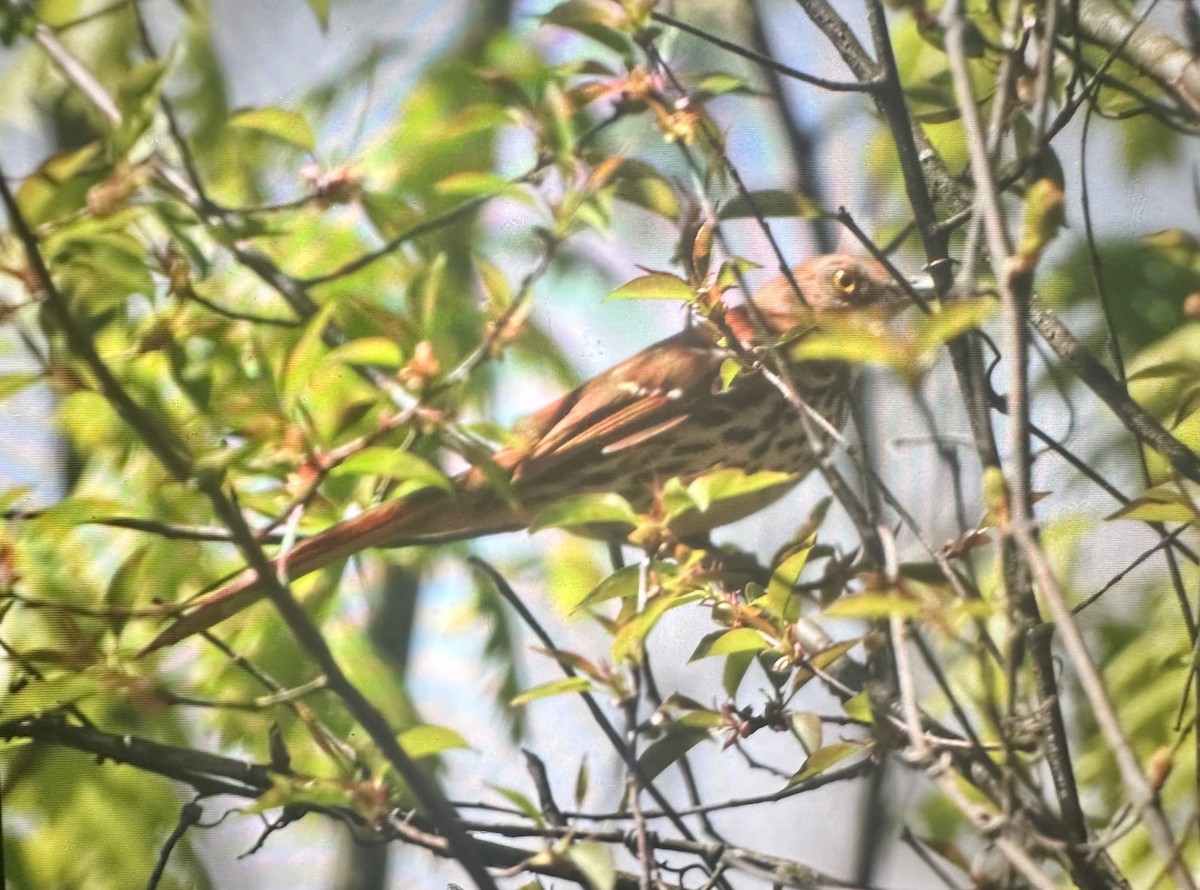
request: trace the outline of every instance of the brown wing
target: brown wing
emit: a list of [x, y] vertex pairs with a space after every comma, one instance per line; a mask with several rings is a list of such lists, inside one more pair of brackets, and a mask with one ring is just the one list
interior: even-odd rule
[[574, 461], [587, 462], [614, 454], [653, 439], [686, 420], [694, 403], [711, 397], [722, 363], [729, 354], [716, 346], [710, 333], [693, 327], [652, 346], [598, 376], [523, 421], [517, 428], [527, 444], [516, 451], [496, 456], [500, 463], [512, 467], [514, 482], [529, 483]]

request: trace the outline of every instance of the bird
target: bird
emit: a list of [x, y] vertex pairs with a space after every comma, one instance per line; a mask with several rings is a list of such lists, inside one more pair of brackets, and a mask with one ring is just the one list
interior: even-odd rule
[[[908, 303], [908, 290], [877, 260], [843, 252], [811, 258], [759, 289], [752, 299], [756, 312], [743, 304], [721, 307], [712, 316], [720, 320], [692, 325], [604, 371], [517, 424], [515, 442], [492, 455], [493, 467], [508, 476], [509, 492], [502, 493], [481, 467], [473, 467], [454, 477], [450, 491], [429, 488], [382, 503], [299, 541], [276, 560], [282, 577], [293, 580], [367, 550], [465, 539], [527, 528], [544, 508], [569, 496], [589, 492], [615, 492], [641, 510], [653, 501], [655, 488], [674, 476], [687, 481], [716, 468], [791, 474], [769, 494], [778, 498], [812, 470], [831, 441], [830, 431], [845, 425], [856, 366], [838, 359], [795, 357], [793, 346], [841, 315], [881, 307], [886, 317]], [[266, 596], [253, 570], [247, 569], [192, 601], [142, 650], [143, 654], [171, 645], [229, 618]], [[789, 346], [778, 351], [800, 398], [829, 425], [819, 424], [789, 400], [767, 362], [747, 364], [746, 359], [783, 340]], [[734, 506], [734, 513], [698, 517], [698, 532], [745, 517], [765, 505], [761, 498]], [[722, 373], [730, 360], [743, 362], [743, 368], [726, 387]]]

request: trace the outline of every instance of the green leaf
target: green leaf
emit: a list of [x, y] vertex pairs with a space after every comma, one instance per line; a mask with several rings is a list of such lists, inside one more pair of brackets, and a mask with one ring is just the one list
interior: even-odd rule
[[640, 590], [642, 566], [638, 564], [631, 564], [620, 569], [604, 579], [576, 606], [575, 611], [613, 599], [636, 600]]
[[672, 724], [668, 730], [666, 735], [646, 748], [639, 757], [639, 765], [646, 781], [652, 781], [668, 767], [678, 761], [692, 748], [711, 737], [707, 729]]
[[998, 312], [999, 304], [995, 299], [985, 298], [956, 302], [942, 307], [941, 311], [922, 316], [915, 326], [915, 341], [916, 351], [927, 359], [932, 359], [934, 350], [969, 330], [976, 329]]
[[1128, 374], [1127, 380], [1131, 382], [1147, 380], [1160, 381], [1168, 381], [1174, 378], [1189, 382], [1200, 380], [1200, 362], [1186, 359], [1172, 359], [1166, 361], [1154, 363]]
[[697, 591], [689, 594], [662, 593], [651, 598], [646, 604], [644, 609], [625, 622], [614, 635], [611, 648], [613, 661], [618, 664], [627, 659], [640, 660], [645, 641], [663, 614], [670, 609], [701, 599], [704, 595]]
[[532, 206], [535, 202], [528, 190], [504, 177], [494, 173], [483, 171], [463, 171], [452, 175], [438, 182], [434, 188], [438, 194], [465, 197], [496, 197], [501, 196], [511, 198]]
[[414, 759], [420, 759], [436, 755], [446, 750], [457, 749], [467, 749], [471, 748], [459, 733], [446, 727], [429, 724], [411, 727], [399, 735], [398, 741], [407, 755]]
[[116, 102], [121, 114], [121, 121], [113, 140], [115, 155], [123, 158], [149, 128], [155, 117], [159, 94], [169, 68], [169, 59], [165, 57], [134, 65], [123, 73], [116, 92]]
[[298, 112], [276, 107], [266, 107], [235, 112], [228, 120], [228, 126], [237, 129], [251, 130], [257, 132], [307, 151], [313, 151], [315, 147], [315, 137], [306, 119]]
[[705, 636], [700, 642], [689, 659], [692, 662], [708, 657], [723, 656], [746, 651], [755, 652], [764, 649], [769, 645], [760, 632], [751, 628], [737, 628], [715, 631]]
[[0, 697], [0, 721], [10, 721], [32, 717], [36, 718], [59, 710], [65, 706], [78, 703], [96, 694], [101, 688], [100, 678], [91, 674], [63, 673], [44, 679], [32, 679], [16, 692]]
[[327, 354], [327, 349], [323, 340], [324, 330], [335, 312], [336, 302], [330, 301], [309, 322], [299, 340], [289, 354], [283, 371], [283, 393], [288, 410], [294, 409], [306, 385], [319, 365]]
[[306, 0], [316, 17], [322, 33], [327, 33], [329, 22], [329, 0]]
[[1200, 516], [1193, 502], [1175, 481], [1170, 481], [1147, 490], [1105, 518], [1109, 520], [1129, 519], [1147, 522], [1195, 522]]
[[403, 354], [398, 344], [392, 339], [385, 337], [366, 337], [353, 340], [343, 344], [330, 352], [325, 360], [350, 365], [397, 368], [403, 364], [404, 360]]
[[345, 780], [282, 775], [277, 773], [269, 773], [273, 786], [258, 798], [245, 812], [257, 813], [293, 804], [353, 809], [355, 797], [353, 784]]
[[724, 690], [731, 699], [735, 698], [739, 687], [750, 666], [755, 660], [757, 653], [751, 650], [732, 653], [726, 658], [723, 669], [722, 680]]
[[148, 266], [149, 259], [145, 246], [125, 232], [84, 231], [77, 236], [49, 239], [60, 287], [91, 314], [124, 305], [130, 296], [138, 294], [149, 296], [156, 290]]
[[132, 550], [117, 568], [108, 587], [106, 598], [106, 604], [125, 608], [144, 598], [148, 581], [153, 582], [155, 578], [147, 578], [144, 567], [149, 553], [149, 546], [141, 545]]
[[791, 787], [809, 778], [820, 774], [850, 756], [864, 749], [865, 744], [856, 742], [839, 742], [830, 744], [815, 751], [806, 760], [803, 768], [792, 776], [785, 787]]
[[793, 596], [795, 587], [815, 543], [815, 537], [810, 536], [802, 547], [789, 555], [778, 565], [774, 568], [765, 594], [753, 602], [764, 607], [774, 616], [783, 621], [794, 620], [799, 611], [799, 601]]
[[807, 661], [817, 668], [823, 670], [845, 655], [862, 641], [860, 637], [835, 643], [810, 656]]
[[425, 487], [433, 487], [448, 491], [453, 487], [450, 479], [437, 468], [423, 459], [409, 452], [394, 448], [372, 446], [356, 452], [330, 470], [330, 477], [356, 476], [377, 476], [421, 483]]
[[628, 37], [620, 30], [627, 21], [620, 5], [604, 0], [567, 0], [554, 7], [542, 16], [541, 22], [573, 30], [594, 40], [624, 56], [630, 54], [632, 47]]
[[692, 287], [681, 278], [673, 274], [662, 272], [654, 272], [632, 280], [608, 294], [607, 299], [641, 299], [670, 300], [687, 303], [695, 298], [695, 293]]
[[654, 168], [642, 162], [627, 159], [623, 160], [614, 177], [613, 186], [613, 193], [617, 198], [645, 209], [652, 213], [673, 221], [678, 219], [680, 212], [680, 206], [678, 198], [668, 181]]
[[797, 192], [773, 189], [752, 192], [735, 197], [719, 209], [718, 218], [723, 220], [728, 219], [752, 217], [759, 215], [766, 217], [786, 217], [819, 218], [828, 215], [808, 197]]
[[510, 700], [510, 706], [519, 707], [539, 699], [565, 694], [585, 692], [591, 691], [593, 687], [592, 682], [585, 677], [566, 677], [540, 684], [524, 691]]
[[693, 87], [696, 92], [713, 96], [722, 95], [734, 92], [744, 92], [749, 91], [746, 82], [743, 78], [730, 74], [719, 72], [715, 72], [706, 75], [697, 81]]
[[1065, 196], [1062, 183], [1051, 177], [1042, 177], [1027, 188], [1021, 237], [1018, 247], [1018, 253], [1032, 257], [1038, 257], [1055, 237], [1065, 222]]
[[41, 380], [43, 375], [30, 373], [12, 372], [14, 373], [0, 374], [0, 400], [9, 398]]
[[98, 497], [73, 496], [50, 505], [41, 511], [37, 518], [27, 524], [41, 536], [56, 536], [62, 534], [62, 530], [71, 526], [88, 524], [102, 518], [125, 513], [120, 502]]
[[589, 493], [558, 501], [541, 512], [529, 526], [531, 533], [547, 528], [575, 528], [583, 526], [616, 526], [612, 531], [631, 530], [637, 526], [638, 518], [626, 499], [613, 493]]
[[719, 375], [722, 393], [727, 392], [733, 384], [737, 377], [744, 369], [743, 363], [736, 359], [730, 358], [724, 360], [720, 366]]
[[739, 285], [739, 275], [761, 267], [760, 264], [739, 256], [727, 259], [722, 262], [716, 277], [716, 285], [721, 292]]
[[543, 815], [538, 807], [525, 795], [518, 791], [489, 783], [488, 787], [505, 797], [527, 817], [541, 824], [544, 822]]
[[896, 615], [907, 618], [915, 618], [920, 616], [922, 608], [921, 602], [893, 591], [885, 593], [862, 593], [844, 597], [829, 605], [825, 610], [826, 617], [878, 619], [886, 618]]
[[748, 473], [735, 467], [705, 474], [688, 486], [688, 492], [695, 499], [701, 510], [708, 510], [712, 505], [794, 482], [796, 478], [795, 473], [781, 473], [774, 470], [766, 470], [756, 473]]
[[24, 178], [17, 195], [17, 201], [29, 224], [35, 226], [72, 214], [84, 206], [88, 189], [106, 173], [108, 168], [104, 167], [100, 142], [92, 142], [76, 150], [51, 157]]
[[805, 752], [809, 755], [820, 749], [823, 736], [823, 727], [821, 719], [818, 715], [810, 712], [795, 712], [791, 719], [791, 730], [801, 744]]
[[887, 329], [855, 314], [824, 320], [822, 328], [808, 333], [788, 349], [789, 356], [795, 360], [835, 360], [860, 364], [883, 364], [911, 378], [920, 370], [918, 362], [921, 357]]
[[576, 866], [586, 879], [592, 890], [612, 890], [616, 881], [616, 870], [607, 846], [597, 842], [585, 841], [577, 841], [570, 844], [566, 851], [566, 857]]
[[874, 723], [874, 713], [870, 701], [869, 693], [865, 690], [844, 701], [842, 707], [844, 713], [850, 718], [869, 725]]
[[35, 491], [34, 486], [30, 485], [20, 485], [18, 486], [6, 487], [0, 488], [0, 511], [4, 511], [9, 510], [17, 504], [26, 499]]
[[581, 761], [576, 774], [573, 791], [573, 798], [577, 809], [582, 807], [587, 796], [589, 785], [589, 772], [586, 754]]

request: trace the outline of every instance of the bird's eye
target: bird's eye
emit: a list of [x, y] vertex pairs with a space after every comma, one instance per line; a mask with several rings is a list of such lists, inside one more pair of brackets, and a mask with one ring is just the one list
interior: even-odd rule
[[842, 294], [846, 296], [851, 296], [855, 294], [859, 286], [859, 279], [857, 273], [851, 269], [840, 268], [835, 271], [832, 276], [832, 281], [836, 289]]

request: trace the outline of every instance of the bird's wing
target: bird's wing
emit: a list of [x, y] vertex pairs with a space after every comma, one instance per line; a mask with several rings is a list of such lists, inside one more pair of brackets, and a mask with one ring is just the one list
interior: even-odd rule
[[692, 327], [650, 347], [591, 380], [520, 423], [517, 429], [525, 444], [504, 456], [502, 463], [512, 467], [514, 481], [530, 481], [569, 462], [606, 456], [648, 441], [685, 421], [696, 401], [712, 397], [722, 362], [730, 355], [717, 347], [709, 331]]
[[[723, 357], [710, 337], [693, 328], [667, 339], [607, 371], [528, 418], [520, 427], [526, 446], [496, 453], [495, 464], [511, 472], [515, 484], [534, 482], [556, 470], [569, 475], [575, 464], [582, 467], [651, 439], [687, 419], [696, 401], [711, 397]], [[373, 546], [396, 546], [428, 538], [449, 539], [510, 529], [529, 523], [531, 516], [493, 494], [487, 477], [476, 467], [457, 478], [455, 498], [433, 489], [376, 506], [298, 543], [284, 558], [288, 577], [294, 579]], [[252, 604], [264, 595], [253, 572], [246, 572], [202, 597], [142, 651], [149, 652], [203, 630]]]

